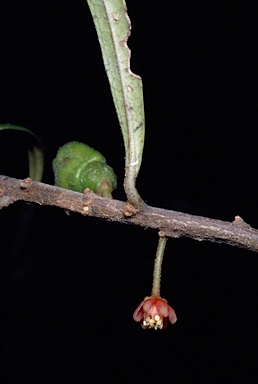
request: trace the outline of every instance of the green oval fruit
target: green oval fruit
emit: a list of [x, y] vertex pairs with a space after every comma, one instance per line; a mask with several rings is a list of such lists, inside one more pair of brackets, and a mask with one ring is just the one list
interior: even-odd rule
[[114, 188], [115, 189], [117, 184], [116, 177], [112, 168], [106, 164], [105, 158], [97, 151], [85, 144], [73, 141], [75, 142], [70, 142], [59, 148], [56, 156], [53, 162], [53, 169], [55, 176], [55, 184], [60, 187], [72, 190], [79, 192], [83, 192], [87, 188], [91, 189], [93, 192], [105, 197], [113, 198], [111, 194]]

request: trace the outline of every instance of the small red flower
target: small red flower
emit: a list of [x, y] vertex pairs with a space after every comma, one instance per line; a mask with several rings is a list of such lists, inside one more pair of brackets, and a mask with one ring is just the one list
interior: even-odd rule
[[159, 297], [154, 297], [146, 297], [145, 298], [136, 309], [133, 315], [134, 320], [141, 323], [142, 328], [147, 329], [152, 329], [150, 328], [159, 329], [166, 329], [169, 320], [172, 325], [177, 321], [177, 317], [175, 312], [173, 308], [169, 306], [166, 300]]

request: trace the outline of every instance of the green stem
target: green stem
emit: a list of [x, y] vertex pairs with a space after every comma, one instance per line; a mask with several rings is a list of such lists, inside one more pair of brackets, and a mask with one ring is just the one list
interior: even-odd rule
[[154, 266], [153, 277], [152, 293], [151, 295], [155, 297], [160, 297], [160, 292], [161, 274], [162, 264], [164, 253], [165, 248], [167, 240], [167, 238], [165, 237], [160, 237], [159, 239]]

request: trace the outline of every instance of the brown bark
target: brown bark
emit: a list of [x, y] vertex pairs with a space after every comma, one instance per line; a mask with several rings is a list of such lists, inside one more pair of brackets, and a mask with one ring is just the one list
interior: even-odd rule
[[0, 176], [0, 208], [6, 207], [11, 204], [19, 200], [36, 203], [42, 205], [49, 205], [59, 207], [69, 211], [76, 212], [86, 216], [98, 217], [106, 220], [119, 222], [123, 224], [132, 224], [148, 228], [152, 228], [164, 231], [166, 236], [177, 238], [183, 236], [189, 237], [200, 241], [203, 240], [229, 244], [233, 246], [241, 247], [253, 251], [258, 252], [258, 231], [247, 224], [238, 215], [233, 222], [228, 222], [157, 208], [152, 207], [145, 205], [140, 211], [135, 211], [134, 207], [127, 203], [115, 200], [102, 198], [88, 190], [83, 194], [49, 185], [37, 182], [32, 182], [31, 179], [19, 180], [5, 176]]

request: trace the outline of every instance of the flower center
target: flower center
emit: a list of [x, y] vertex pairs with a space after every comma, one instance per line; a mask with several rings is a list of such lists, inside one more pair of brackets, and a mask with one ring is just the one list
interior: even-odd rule
[[153, 317], [149, 315], [146, 316], [148, 317], [144, 317], [144, 319], [142, 323], [142, 327], [145, 329], [150, 329], [154, 328], [155, 330], [164, 328], [163, 327], [163, 317], [157, 314], [156, 313]]

